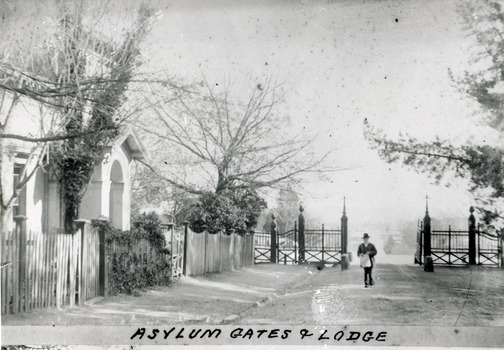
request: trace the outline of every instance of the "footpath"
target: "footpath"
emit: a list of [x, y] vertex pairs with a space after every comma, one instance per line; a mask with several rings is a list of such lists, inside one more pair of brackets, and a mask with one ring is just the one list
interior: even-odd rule
[[138, 325], [179, 324], [224, 324], [237, 322], [247, 310], [265, 305], [296, 287], [299, 283], [305, 283], [320, 272], [314, 265], [287, 265], [261, 264], [249, 268], [195, 277], [184, 276], [174, 281], [168, 286], [160, 286], [141, 291], [140, 296], [118, 295], [102, 299], [95, 299], [83, 306], [69, 307], [59, 310], [54, 308], [35, 310], [24, 314], [2, 316], [2, 326], [19, 326], [30, 325], [34, 326], [105, 325]]

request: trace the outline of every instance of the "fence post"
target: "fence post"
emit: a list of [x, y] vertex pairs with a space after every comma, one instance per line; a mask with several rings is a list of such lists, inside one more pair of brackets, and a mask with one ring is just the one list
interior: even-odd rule
[[430, 272], [434, 272], [433, 260], [431, 254], [431, 219], [429, 215], [428, 208], [428, 202], [427, 204], [428, 197], [426, 197], [426, 211], [424, 219], [424, 237], [423, 241], [424, 257], [424, 271]]
[[270, 228], [270, 252], [271, 250], [270, 258], [270, 262], [275, 263], [277, 262], [277, 225], [276, 223], [274, 214], [272, 214], [271, 217], [272, 220]]
[[84, 300], [85, 296], [84, 295], [84, 286], [83, 275], [82, 271], [84, 262], [83, 263], [83, 258], [85, 230], [85, 225], [90, 221], [83, 219], [75, 220], [77, 230], [80, 230], [81, 233], [80, 238], [80, 248], [78, 260], [77, 275], [77, 281], [76, 285], [78, 289], [78, 304], [83, 305], [86, 300]]
[[470, 215], [468, 220], [469, 232], [469, 264], [472, 265], [476, 264], [476, 229], [475, 218], [473, 214], [474, 210], [473, 206], [471, 206], [469, 210], [470, 211]]
[[322, 263], [324, 264], [325, 261], [324, 258], [325, 241], [323, 240], [325, 240], [324, 233], [324, 224], [322, 224]]
[[451, 225], [448, 225], [448, 264], [451, 264]]
[[294, 264], [297, 264], [298, 260], [297, 256], [298, 252], [297, 253], [298, 247], [298, 230], [297, 223], [295, 220], [294, 225]]
[[187, 263], [188, 259], [187, 255], [188, 247], [188, 238], [189, 222], [187, 221], [183, 221], [182, 223], [184, 226], [184, 239], [183, 258], [183, 275], [185, 276], [187, 275], [186, 270]]
[[305, 221], [303, 213], [304, 209], [302, 205], [301, 205], [299, 209], [300, 213], [298, 217], [299, 232], [298, 241], [299, 245], [298, 246], [299, 252], [298, 257], [299, 255], [299, 262], [301, 263], [305, 262]]
[[23, 311], [22, 305], [25, 305], [25, 300], [22, 298], [28, 298], [28, 292], [25, 285], [26, 277], [26, 247], [27, 243], [26, 232], [26, 223], [27, 217], [22, 215], [13, 217], [16, 223], [16, 230], [18, 237], [17, 241], [19, 249], [18, 262], [19, 275], [13, 278], [19, 277], [18, 284], [18, 290], [17, 292], [19, 304], [16, 302], [13, 308], [16, 310]]
[[504, 231], [504, 230], [501, 230], [498, 235], [497, 246], [498, 244], [498, 258], [501, 269], [504, 269], [503, 253]]

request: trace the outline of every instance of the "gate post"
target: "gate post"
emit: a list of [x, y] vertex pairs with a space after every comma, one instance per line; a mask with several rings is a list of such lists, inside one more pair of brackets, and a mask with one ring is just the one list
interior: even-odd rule
[[348, 219], [346, 215], [346, 199], [344, 196], [343, 216], [342, 214], [341, 221], [341, 243], [340, 241], [341, 247], [341, 270], [347, 270], [349, 266], [348, 251], [347, 252], [348, 238]]
[[472, 265], [476, 264], [476, 229], [475, 218], [473, 214], [474, 210], [473, 206], [471, 206], [469, 212], [470, 210], [470, 215], [468, 220], [469, 238], [469, 264]]
[[299, 209], [300, 213], [298, 217], [299, 227], [299, 235], [298, 239], [299, 245], [299, 262], [301, 263], [305, 262], [305, 220], [303, 214], [304, 209], [302, 205], [301, 204]]
[[344, 196], [344, 201], [343, 214], [341, 218], [341, 254], [347, 254], [348, 236], [348, 219], [346, 215], [346, 200]]
[[187, 263], [188, 259], [187, 255], [188, 247], [188, 228], [189, 222], [187, 221], [183, 221], [182, 223], [184, 226], [184, 238], [183, 257], [183, 275], [185, 276], [187, 275], [186, 270]]
[[[434, 272], [433, 260], [431, 254], [431, 219], [429, 215], [428, 208], [428, 203], [426, 202], [426, 207], [426, 211], [424, 219], [424, 235], [423, 239], [424, 259], [424, 271], [430, 272]], [[428, 197], [426, 197], [426, 201], [428, 200]]]
[[79, 219], [74, 221], [76, 223], [77, 231], [81, 230], [80, 231], [80, 248], [77, 265], [77, 281], [76, 285], [78, 289], [78, 304], [83, 305], [85, 301], [84, 288], [83, 257], [84, 243], [86, 222], [87, 223], [91, 222], [84, 219]]
[[26, 247], [27, 243], [26, 232], [26, 223], [27, 217], [22, 215], [13, 217], [16, 223], [16, 231], [18, 235], [18, 239], [17, 241], [19, 249], [18, 262], [17, 260], [19, 272], [18, 276], [14, 276], [14, 278], [19, 278], [18, 283], [18, 291], [14, 291], [14, 295], [18, 294], [16, 299], [15, 297], [14, 308], [14, 314], [18, 309], [20, 312], [24, 311], [24, 305], [27, 305], [28, 293], [27, 286], [25, 285], [26, 281]]
[[[98, 295], [105, 297], [108, 295], [108, 267], [106, 253], [106, 249], [105, 234], [104, 225], [100, 225], [100, 228], [98, 232], [99, 242], [99, 277], [98, 282], [99, 286], [98, 291]], [[107, 220], [104, 218], [99, 218], [96, 220], [105, 221]]]
[[271, 215], [272, 223], [271, 221], [270, 240], [270, 262], [272, 263], [276, 263], [277, 261], [277, 225], [276, 223], [274, 214]]

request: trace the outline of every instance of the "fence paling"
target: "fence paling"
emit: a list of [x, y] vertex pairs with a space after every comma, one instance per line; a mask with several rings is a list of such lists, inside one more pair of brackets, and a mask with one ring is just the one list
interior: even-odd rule
[[34, 241], [35, 239], [33, 230], [28, 232], [27, 239], [27, 247], [26, 252], [28, 261], [27, 262], [27, 268], [28, 268], [27, 272], [28, 278], [27, 291], [28, 309], [32, 309], [34, 306], [33, 283], [34, 281], [33, 276], [34, 262], [32, 258], [34, 251]]
[[[56, 289], [56, 307], [59, 308], [61, 307], [62, 297], [62, 277], [61, 273], [57, 273], [56, 276], [56, 282], [57, 284]], [[63, 248], [61, 240], [58, 235], [56, 242], [57, 250], [56, 268], [60, 271], [61, 271], [63, 261], [62, 256], [62, 250]]]
[[49, 304], [45, 298], [49, 295], [49, 282], [45, 278], [49, 268], [50, 258], [49, 252], [50, 246], [50, 239], [38, 232], [33, 234], [33, 242], [34, 254], [30, 258], [33, 262], [34, 267], [33, 270], [32, 286], [33, 300], [33, 308], [41, 308], [47, 306]]
[[29, 257], [32, 262], [33, 267], [32, 276], [33, 282], [32, 280], [33, 307], [37, 308], [41, 306], [41, 299], [39, 295], [41, 288], [41, 278], [42, 272], [44, 268], [43, 257], [42, 250], [43, 252], [43, 242], [40, 237], [39, 233], [33, 233], [32, 238], [33, 253]]
[[48, 270], [48, 282], [46, 287], [48, 295], [48, 300], [47, 306], [51, 307], [55, 306], [56, 302], [56, 288], [57, 268], [55, 256], [57, 251], [57, 240], [56, 242], [57, 234], [51, 234], [46, 237], [45, 240], [48, 255], [46, 261], [45, 269]]
[[62, 270], [60, 282], [61, 280], [61, 297], [60, 306], [62, 306], [66, 304], [66, 284], [67, 268], [66, 270], [67, 264], [67, 246], [65, 236], [60, 236], [61, 244], [62, 248], [61, 259], [61, 268], [60, 272]]
[[63, 262], [62, 269], [63, 267], [62, 284], [62, 305], [66, 305], [67, 303], [67, 295], [68, 283], [67, 279], [68, 273], [68, 260], [69, 252], [68, 239], [69, 235], [66, 235], [62, 237], [62, 238], [64, 250], [63, 257]]
[[8, 288], [6, 297], [7, 299], [7, 314], [14, 312], [11, 307], [11, 300], [13, 303], [12, 293], [14, 285], [13, 279], [14, 271], [15, 271], [14, 267], [16, 263], [14, 260], [14, 249], [13, 245], [14, 245], [13, 241], [14, 233], [15, 232], [11, 231], [8, 242], [7, 248], [10, 265], [8, 266], [7, 281]]
[[1, 311], [3, 315], [8, 313], [8, 276], [10, 269], [11, 264], [10, 259], [8, 252], [8, 243], [10, 236], [10, 230], [4, 233], [6, 234], [2, 234], [2, 245], [1, 249], [2, 253], [2, 266], [1, 271], [2, 283], [1, 290], [2, 292], [1, 297], [2, 307]]
[[[23, 300], [23, 309], [25, 312], [29, 310], [29, 295], [30, 297], [29, 288], [29, 260], [25, 260], [24, 271], [24, 286], [23, 295], [24, 293]], [[26, 241], [25, 248], [25, 255], [27, 258], [28, 250], [28, 236], [30, 232], [28, 231], [25, 237]]]
[[13, 313], [12, 312], [11, 303], [12, 299], [13, 281], [12, 277], [14, 273], [14, 266], [15, 262], [13, 256], [13, 244], [12, 240], [14, 235], [12, 231], [11, 232], [7, 246], [8, 256], [10, 264], [7, 269], [8, 273], [7, 274], [7, 282], [8, 288], [7, 293], [7, 314]]
[[45, 285], [43, 280], [49, 256], [46, 252], [47, 246], [46, 239], [39, 233], [33, 233], [32, 238], [33, 238], [34, 254], [28, 257], [32, 261], [34, 265], [33, 283], [32, 292], [34, 295], [34, 308], [44, 307], [44, 289]]
[[42, 287], [43, 294], [42, 296], [41, 307], [47, 307], [52, 306], [51, 302], [52, 300], [51, 289], [52, 281], [51, 276], [52, 278], [52, 266], [51, 261], [53, 249], [52, 244], [52, 235], [48, 235], [43, 238], [44, 250], [46, 253], [43, 258], [42, 269], [42, 275], [44, 280], [44, 284]]
[[6, 254], [5, 250], [6, 244], [4, 243], [5, 239], [8, 234], [8, 232], [3, 233], [0, 238], [1, 240], [1, 264], [2, 264], [0, 269], [1, 275], [1, 312], [2, 314], [6, 314], [5, 302], [6, 290], [5, 286], [6, 288], [5, 274], [9, 265], [9, 263], [7, 259], [6, 258]]
[[82, 264], [82, 252], [84, 243], [83, 240], [83, 235], [84, 229], [82, 226], [78, 233], [79, 237], [79, 246], [77, 250], [77, 285], [76, 285], [78, 296], [78, 300], [79, 306], [83, 304], [82, 275], [83, 271]]
[[55, 240], [55, 235], [48, 235], [44, 237], [43, 242], [45, 246], [46, 251], [43, 268], [46, 279], [44, 291], [45, 297], [41, 305], [43, 307], [48, 307], [53, 306], [54, 298], [53, 294], [54, 294], [54, 264]]
[[20, 233], [16, 232], [16, 236], [12, 238], [16, 241], [14, 245], [14, 251], [15, 249], [14, 257], [16, 264], [15, 263], [14, 286], [13, 292], [14, 294], [14, 312], [15, 314], [19, 313], [19, 304], [20, 300], [19, 289], [19, 279], [17, 278], [19, 275], [19, 244], [16, 244], [19, 242], [18, 238]]
[[25, 265], [25, 281], [24, 304], [24, 308], [25, 312], [30, 310], [31, 302], [31, 286], [30, 282], [31, 278], [30, 274], [31, 270], [31, 259], [29, 259], [29, 257], [31, 253], [31, 231], [28, 231], [26, 235], [26, 246], [25, 250], [27, 259]]
[[5, 232], [5, 233], [1, 235], [1, 258], [2, 258], [1, 262], [2, 266], [0, 272], [1, 270], [1, 312], [2, 314], [6, 314], [6, 303], [5, 299], [6, 295], [6, 280], [5, 278], [9, 263], [6, 256], [6, 252], [5, 249], [6, 245], [4, 242], [8, 233], [9, 232]]
[[5, 305], [5, 314], [10, 314], [10, 296], [11, 284], [10, 277], [12, 273], [12, 268], [13, 264], [11, 252], [11, 243], [10, 243], [12, 235], [12, 231], [7, 233], [7, 238], [5, 242], [6, 261], [10, 264], [4, 267], [5, 271], [5, 279], [6, 283], [5, 290], [6, 288], [6, 293], [4, 297]]

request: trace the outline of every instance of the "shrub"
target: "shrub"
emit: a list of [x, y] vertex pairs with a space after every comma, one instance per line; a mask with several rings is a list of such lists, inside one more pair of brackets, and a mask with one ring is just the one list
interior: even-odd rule
[[[92, 226], [98, 230], [105, 231], [106, 253], [110, 263], [109, 270], [109, 294], [121, 293], [134, 294], [139, 289], [156, 285], [162, 285], [168, 283], [171, 269], [170, 263], [166, 256], [169, 252], [165, 246], [166, 242], [160, 228], [160, 221], [154, 213], [136, 216], [133, 220], [131, 231], [123, 231], [116, 229], [111, 226], [110, 221], [96, 220], [92, 220]], [[151, 250], [151, 254], [139, 254], [139, 246], [142, 241], [147, 242]]]
[[207, 192], [201, 195], [198, 201], [191, 209], [187, 218], [190, 224], [191, 229], [196, 232], [201, 232], [207, 229], [212, 233], [222, 230], [229, 232], [231, 229], [240, 234], [245, 234], [249, 232], [256, 226], [259, 215], [267, 206], [265, 201], [259, 196], [255, 190], [248, 188], [229, 188], [217, 193]]

